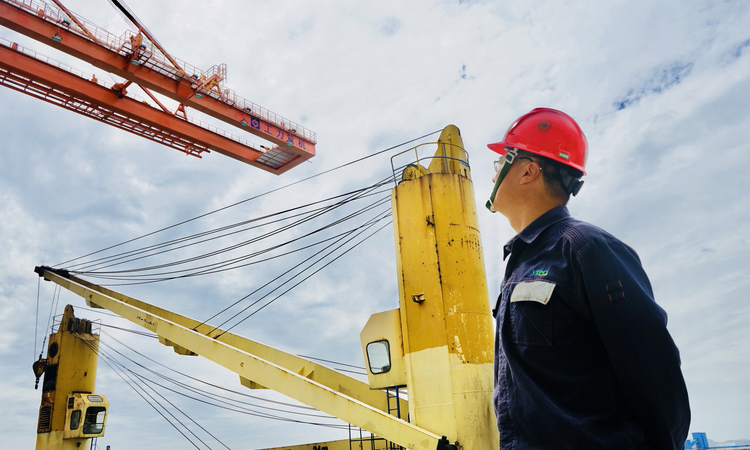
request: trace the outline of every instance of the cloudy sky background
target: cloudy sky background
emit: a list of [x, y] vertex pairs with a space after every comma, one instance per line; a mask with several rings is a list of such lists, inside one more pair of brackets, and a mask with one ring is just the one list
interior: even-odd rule
[[[173, 55], [203, 70], [219, 63], [228, 63], [228, 86], [242, 96], [318, 132], [318, 156], [278, 178], [213, 152], [200, 160], [7, 89], [0, 89], [0, 349], [0, 398], [5, 406], [0, 426], [6, 447], [33, 448], [39, 398], [30, 367], [42, 348], [55, 289], [51, 283], [38, 283], [34, 265], [53, 265], [287, 185], [453, 124], [459, 126], [471, 160], [491, 297], [497, 296], [503, 267], [500, 248], [514, 233], [501, 216], [491, 215], [481, 206], [491, 188], [493, 154], [484, 145], [499, 138], [513, 119], [539, 105], [560, 108], [578, 119], [591, 145], [586, 185], [569, 206], [574, 216], [604, 227], [638, 250], [681, 353], [693, 411], [691, 432], [704, 431], [715, 441], [750, 438], [750, 301], [750, 263], [749, 130], [750, 116], [750, 4], [744, 1], [507, 1], [321, 2], [195, 1], [129, 0], [128, 4]], [[394, 244], [388, 227], [232, 331], [294, 353], [362, 366], [358, 335], [370, 314], [397, 307]], [[390, 174], [390, 151], [153, 237], [151, 243], [252, 218], [371, 185]], [[291, 259], [205, 277], [122, 288], [125, 293], [203, 320], [295, 264]], [[113, 402], [106, 435], [98, 444], [118, 450], [141, 448], [179, 449], [191, 446], [105, 364], [100, 364], [97, 390]], [[348, 437], [346, 431], [235, 414], [172, 395], [171, 399], [232, 449], [260, 448]], [[153, 340], [114, 328], [136, 329], [124, 320], [82, 309], [84, 303], [72, 294], [62, 292], [55, 315], [71, 302], [80, 316], [103, 320], [106, 345], [138, 359], [128, 347], [187, 374], [239, 390], [236, 376], [197, 358], [177, 357]], [[105, 1], [65, 0], [67, 7], [119, 36], [128, 27]], [[48, 47], [1, 28], [0, 36], [62, 61], [72, 62]], [[79, 70], [115, 81], [102, 72], [73, 61]], [[252, 392], [267, 399], [284, 400], [274, 394]]]

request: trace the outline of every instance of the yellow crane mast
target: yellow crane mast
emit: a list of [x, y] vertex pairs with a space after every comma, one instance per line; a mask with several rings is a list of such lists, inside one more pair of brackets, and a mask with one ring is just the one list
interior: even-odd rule
[[[399, 309], [372, 315], [360, 336], [368, 373], [367, 384], [304, 359], [88, 282], [58, 269], [36, 267], [39, 275], [83, 297], [89, 306], [105, 308], [157, 334], [161, 343], [173, 347], [178, 354], [200, 355], [238, 374], [243, 385], [252, 388], [269, 388], [302, 402], [403, 447], [415, 450], [489, 450], [496, 447], [498, 440], [491, 403], [493, 331], [478, 223], [468, 160], [458, 128], [451, 125], [443, 130], [434, 153], [422, 158], [420, 154], [424, 144], [392, 158], [397, 185], [392, 193], [399, 287]], [[410, 399], [393, 405], [393, 395], [382, 389], [405, 388]], [[397, 417], [391, 412], [407, 408], [410, 414]], [[397, 165], [401, 159], [409, 160], [407, 164]], [[300, 446], [312, 450], [315, 446]]]

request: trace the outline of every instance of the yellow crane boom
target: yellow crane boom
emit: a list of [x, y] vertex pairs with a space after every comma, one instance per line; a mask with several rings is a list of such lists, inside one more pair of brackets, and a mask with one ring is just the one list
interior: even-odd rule
[[[175, 347], [177, 352], [183, 354], [198, 354], [236, 373], [242, 378], [281, 393], [385, 438], [409, 449], [422, 450], [448, 449], [450, 445], [446, 439], [389, 414], [381, 408], [386, 400], [383, 392], [370, 390], [369, 386], [340, 373], [300, 358], [218, 329], [210, 334], [205, 334], [214, 327], [96, 285], [61, 271], [45, 267], [36, 267], [36, 271], [39, 275], [84, 298], [89, 306], [107, 309], [124, 318], [157, 334], [163, 344]], [[221, 334], [219, 338], [212, 337]]]

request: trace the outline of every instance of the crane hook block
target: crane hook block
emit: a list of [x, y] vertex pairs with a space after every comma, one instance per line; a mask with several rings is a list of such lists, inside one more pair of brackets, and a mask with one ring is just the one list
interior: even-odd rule
[[38, 389], [39, 380], [46, 368], [47, 360], [41, 357], [40, 355], [39, 359], [32, 364], [32, 368], [34, 372], [36, 379], [35, 385], [35, 389]]

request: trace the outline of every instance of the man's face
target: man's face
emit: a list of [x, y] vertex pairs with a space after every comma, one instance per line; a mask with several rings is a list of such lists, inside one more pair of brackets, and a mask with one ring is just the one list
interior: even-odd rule
[[[508, 208], [511, 195], [509, 185], [512, 184], [509, 179], [514, 171], [517, 167], [517, 163], [511, 165], [509, 171], [505, 174], [504, 179], [501, 181], [493, 200], [493, 209], [501, 214], [506, 215], [507, 209]], [[502, 174], [499, 170], [493, 178], [493, 183], [497, 182], [498, 177]]]
[[492, 180], [494, 185], [502, 174], [504, 165], [510, 164], [509, 170], [507, 170], [503, 179], [498, 187], [492, 203], [494, 210], [506, 216], [512, 204], [515, 197], [515, 189], [517, 185], [517, 177], [522, 173], [525, 166], [534, 160], [530, 158], [512, 153], [511, 163], [507, 162], [507, 159], [505, 155], [501, 157], [500, 161], [495, 164], [496, 173]]

